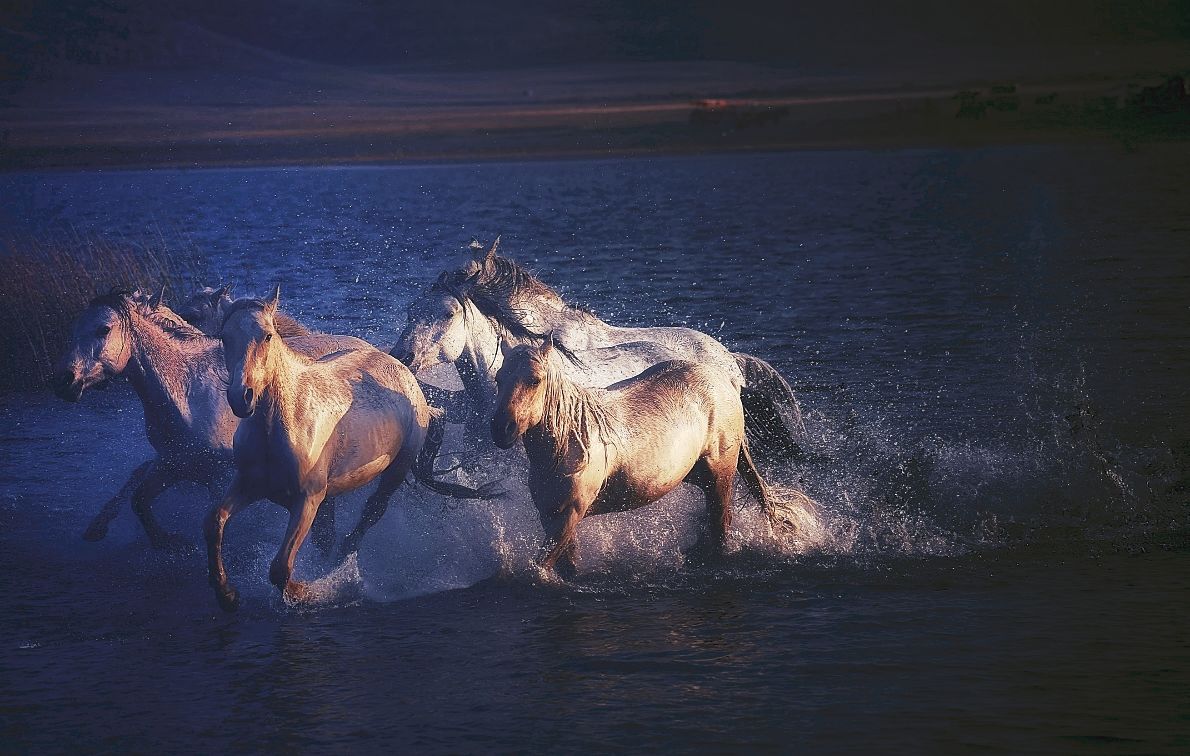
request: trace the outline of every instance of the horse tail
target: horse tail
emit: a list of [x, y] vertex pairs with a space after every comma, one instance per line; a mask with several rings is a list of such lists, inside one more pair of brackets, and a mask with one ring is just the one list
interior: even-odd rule
[[797, 462], [803, 458], [803, 445], [806, 433], [800, 405], [789, 383], [765, 360], [743, 353], [732, 353], [745, 380], [740, 393], [745, 415], [745, 427], [747, 435], [757, 449], [774, 450], [774, 455], [786, 462]]
[[422, 486], [435, 493], [457, 499], [482, 500], [492, 499], [502, 495], [503, 491], [495, 488], [499, 481], [493, 481], [475, 489], [459, 484], [441, 481], [436, 478], [435, 463], [443, 441], [445, 430], [446, 412], [431, 406], [431, 414], [425, 438], [419, 451], [412, 469], [414, 477]]
[[748, 441], [743, 439], [737, 463], [737, 471], [751, 494], [760, 503], [761, 508], [774, 532], [785, 532], [807, 541], [820, 541], [824, 532], [817, 503], [799, 488], [782, 486], [770, 486], [763, 479], [757, 469], [751, 455]]

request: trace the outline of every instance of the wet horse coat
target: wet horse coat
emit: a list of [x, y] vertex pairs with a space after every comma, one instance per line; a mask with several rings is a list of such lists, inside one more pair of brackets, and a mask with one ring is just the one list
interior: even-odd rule
[[275, 322], [278, 294], [268, 301], [241, 300], [230, 308], [221, 331], [230, 376], [225, 399], [242, 420], [234, 440], [235, 476], [223, 501], [210, 512], [205, 525], [210, 575], [220, 606], [230, 611], [238, 605], [238, 595], [228, 582], [221, 555], [224, 526], [237, 510], [259, 499], [270, 499], [290, 512], [290, 522], [270, 572], [270, 580], [291, 600], [301, 601], [307, 597], [306, 585], [291, 579], [296, 555], [324, 498], [360, 487], [379, 477], [378, 489], [368, 499], [361, 521], [344, 542], [344, 552], [354, 551], [366, 530], [382, 517], [391, 496], [413, 466], [424, 441], [432, 415], [412, 374], [392, 357], [369, 346], [331, 353], [315, 361], [293, 351], [277, 336]]
[[[754, 467], [745, 439], [743, 409], [736, 386], [718, 370], [686, 361], [665, 361], [604, 390], [581, 388], [566, 378], [559, 364], [561, 358], [550, 337], [540, 347], [523, 345], [508, 351], [497, 377], [499, 393], [491, 427], [493, 442], [506, 449], [522, 439], [530, 462], [529, 488], [546, 533], [549, 550], [539, 564], [548, 571], [559, 565], [574, 571], [577, 524], [587, 516], [639, 508], [659, 499], [684, 481], [700, 487], [706, 496], [714, 546], [721, 548], [732, 520], [732, 489], [737, 470], [773, 525], [785, 526], [776, 502]], [[814, 503], [805, 497], [795, 503], [813, 516]]]

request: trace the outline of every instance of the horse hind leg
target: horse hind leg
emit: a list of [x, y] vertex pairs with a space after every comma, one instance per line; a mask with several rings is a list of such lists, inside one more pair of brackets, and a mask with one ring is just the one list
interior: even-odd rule
[[416, 457], [407, 448], [402, 450], [386, 470], [381, 474], [377, 488], [367, 500], [361, 514], [360, 520], [350, 533], [346, 536], [338, 551], [338, 560], [342, 561], [350, 554], [357, 551], [363, 538], [372, 527], [377, 524], [386, 512], [392, 495], [403, 482]]
[[323, 501], [316, 514], [311, 528], [310, 537], [312, 542], [324, 557], [329, 556], [335, 546], [335, 498], [327, 496]]
[[147, 474], [151, 472], [157, 462], [156, 458], [143, 463], [134, 470], [119, 491], [105, 503], [102, 509], [92, 519], [82, 536], [84, 540], [95, 542], [101, 540], [106, 537], [110, 523], [118, 514], [120, 506], [141, 483]]
[[735, 470], [733, 466], [727, 469], [721, 460], [712, 461], [705, 458], [698, 460], [686, 480], [702, 489], [706, 498], [707, 527], [690, 555], [696, 559], [722, 555], [726, 546], [727, 536], [733, 520], [732, 497]]
[[154, 465], [145, 475], [134, 491], [132, 497], [132, 508], [140, 520], [153, 548], [157, 549], [176, 550], [184, 548], [188, 545], [186, 540], [178, 534], [166, 531], [159, 524], [152, 510], [153, 502], [167, 489], [171, 487], [182, 479], [176, 472], [161, 465]]

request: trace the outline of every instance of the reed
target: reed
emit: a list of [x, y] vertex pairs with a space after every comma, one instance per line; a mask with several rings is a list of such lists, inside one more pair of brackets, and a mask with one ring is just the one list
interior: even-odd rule
[[158, 291], [164, 285], [168, 302], [190, 294], [202, 278], [204, 260], [192, 243], [167, 239], [160, 231], [142, 240], [119, 240], [73, 232], [38, 237], [28, 236], [0, 239], [0, 258], [5, 272], [0, 277], [0, 341], [5, 359], [0, 364], [0, 391], [37, 389], [45, 385], [53, 365], [65, 347], [73, 321], [94, 296], [118, 288]]

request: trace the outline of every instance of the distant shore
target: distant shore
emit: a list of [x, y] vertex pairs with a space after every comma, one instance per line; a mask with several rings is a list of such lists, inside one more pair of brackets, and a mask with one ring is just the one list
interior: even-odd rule
[[0, 170], [339, 165], [547, 159], [805, 149], [883, 149], [925, 147], [971, 147], [1000, 144], [1110, 141], [1129, 146], [1190, 139], [1190, 100], [1183, 77], [1169, 76], [1137, 81], [1101, 79], [1020, 85], [1004, 82], [972, 87], [893, 88], [845, 91], [767, 91], [712, 98], [647, 94], [612, 99], [597, 93], [515, 101], [474, 97], [452, 101], [441, 97], [356, 105], [347, 100], [313, 105], [277, 104], [176, 104], [33, 102], [0, 109]]

